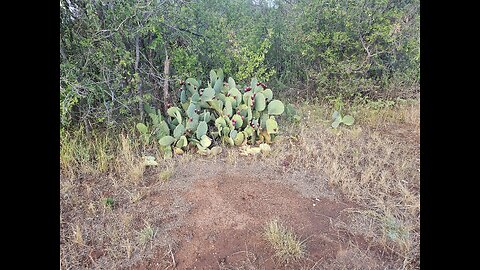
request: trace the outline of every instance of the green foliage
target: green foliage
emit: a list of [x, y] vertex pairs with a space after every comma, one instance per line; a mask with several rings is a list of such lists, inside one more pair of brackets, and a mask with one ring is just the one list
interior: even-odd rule
[[[150, 123], [138, 123], [137, 128], [141, 134], [149, 134], [147, 126], [151, 124], [155, 129], [151, 132], [157, 137], [160, 148], [167, 158], [173, 155], [174, 149], [176, 154], [181, 154], [191, 146], [196, 146], [197, 151], [203, 155], [215, 155], [221, 152], [217, 149], [213, 152], [208, 148], [215, 144], [223, 144], [241, 146], [248, 143], [252, 144], [271, 143], [278, 132], [278, 124], [275, 117], [284, 113], [284, 106], [281, 101], [273, 99], [273, 92], [268, 88], [268, 99], [258, 90], [253, 95], [247, 86], [242, 87], [234, 82], [233, 78], [229, 78], [229, 85], [221, 81], [221, 88], [216, 92], [211, 86], [213, 80], [218, 86], [218, 81], [224, 77], [222, 70], [211, 70], [210, 75], [210, 81], [206, 88], [202, 88], [197, 79], [189, 78], [185, 81], [187, 86], [191, 85], [191, 90], [185, 92], [185, 104], [181, 108], [174, 106], [167, 109], [167, 118], [159, 114], [155, 114], [156, 110], [146, 104], [145, 111], [150, 117]], [[204, 101], [198, 100], [195, 96], [203, 96], [207, 93], [214, 96]], [[250, 82], [256, 86], [262, 89], [266, 86], [255, 79]], [[161, 138], [157, 132], [162, 132]], [[167, 130], [160, 128], [167, 126]], [[226, 103], [221, 102], [222, 98]], [[235, 88], [239, 86], [241, 90]]]
[[[191, 78], [181, 85], [170, 83], [170, 96], [181, 101], [177, 105], [183, 113], [193, 100], [196, 109], [214, 107], [217, 116], [225, 110], [232, 116], [240, 104], [239, 95], [228, 105], [225, 96], [233, 89], [238, 89], [245, 105], [253, 110], [248, 121], [260, 118], [254, 111], [262, 111], [263, 103], [260, 97], [248, 100], [251, 95], [260, 93], [266, 98], [265, 111], [274, 98], [270, 90], [258, 85], [258, 81], [270, 81], [278, 93], [284, 89], [297, 88], [299, 96], [330, 95], [348, 98], [360, 95], [373, 97], [382, 96], [393, 98], [418, 93], [420, 78], [419, 0], [397, 1], [376, 0], [366, 1], [336, 1], [332, 0], [312, 1], [256, 1], [238, 0], [160, 1], [109, 1], [61, 0], [60, 6], [60, 119], [62, 128], [80, 124], [88, 128], [99, 126], [114, 127], [140, 115], [144, 104], [163, 104], [163, 67], [166, 58], [170, 59], [170, 78], [177, 82], [184, 78]], [[157, 140], [166, 135], [164, 121], [171, 128], [169, 119], [158, 119], [157, 124], [147, 126]], [[184, 120], [184, 115], [173, 114], [179, 123]], [[189, 130], [195, 130], [199, 120], [194, 120]], [[146, 114], [141, 120], [145, 120], [152, 112], [145, 109]], [[205, 90], [199, 94], [201, 79]], [[253, 88], [245, 93], [244, 85]], [[222, 67], [209, 73], [212, 67]], [[165, 132], [160, 136], [159, 127]]]
[[114, 199], [110, 197], [105, 198], [103, 200], [103, 204], [105, 207], [112, 208], [114, 207], [115, 203]]
[[144, 165], [147, 166], [156, 166], [159, 164], [155, 161], [155, 157], [151, 156], [145, 156], [144, 159]]
[[333, 119], [332, 125], [331, 123], [332, 128], [336, 128], [342, 123], [348, 126], [349, 126], [353, 125], [354, 121], [354, 118], [350, 115], [345, 115], [343, 118], [339, 111], [335, 111], [332, 115], [332, 121]]
[[301, 117], [298, 113], [296, 109], [294, 108], [292, 104], [288, 103], [285, 107], [285, 113], [286, 117], [289, 121], [294, 123], [298, 123], [301, 121]]

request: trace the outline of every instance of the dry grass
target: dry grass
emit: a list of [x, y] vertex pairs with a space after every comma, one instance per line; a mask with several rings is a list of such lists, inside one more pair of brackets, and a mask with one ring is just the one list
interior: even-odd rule
[[[302, 172], [314, 174], [317, 182], [325, 183], [345, 199], [359, 204], [361, 208], [344, 211], [351, 222], [334, 224], [338, 229], [365, 236], [373, 244], [381, 246], [388, 252], [397, 256], [395, 268], [414, 269], [419, 267], [420, 225], [419, 102], [406, 102], [401, 104], [380, 109], [372, 109], [365, 105], [348, 107], [356, 120], [355, 125], [334, 130], [329, 128], [332, 109], [325, 105], [303, 105], [299, 109], [302, 116], [301, 124], [297, 125], [280, 121], [283, 133], [272, 147], [269, 157], [258, 156], [248, 157], [249, 163], [260, 164], [268, 169], [289, 173]], [[170, 160], [164, 160], [156, 148], [144, 149], [133, 132], [116, 135], [105, 133], [94, 133], [88, 139], [82, 130], [61, 133], [60, 163], [61, 167], [60, 197], [61, 215], [60, 247], [61, 269], [96, 268], [127, 268], [153, 255], [159, 249], [165, 251], [165, 268], [171, 266], [171, 249], [167, 244], [172, 244], [167, 227], [163, 222], [167, 209], [149, 207], [142, 202], [152, 193], [153, 186], [169, 185], [176, 177], [177, 166], [186, 166], [199, 157], [188, 153]], [[210, 158], [206, 164], [215, 164], [218, 159], [235, 168], [240, 168], [242, 158], [235, 148], [227, 148], [219, 157]], [[145, 168], [142, 158], [145, 154], [155, 156], [159, 166]], [[105, 207], [104, 198], [113, 198], [114, 207]], [[292, 232], [290, 243], [299, 243]], [[295, 254], [295, 251], [288, 251], [283, 254]], [[278, 223], [277, 232], [281, 231]]]
[[120, 147], [119, 152], [117, 158], [115, 162], [116, 166], [116, 171], [124, 177], [123, 181], [130, 182], [136, 184], [140, 183], [142, 181], [145, 170], [144, 161], [139, 156], [139, 152], [128, 135], [120, 134]]
[[95, 175], [106, 173], [112, 168], [111, 164], [113, 160], [114, 156], [113, 154], [116, 149], [116, 145], [117, 141], [113, 140], [111, 135], [107, 132], [93, 132], [88, 138], [83, 129], [79, 129], [72, 132], [64, 131], [62, 130], [60, 138], [60, 167], [62, 176], [74, 178], [83, 174], [97, 174]]
[[299, 240], [292, 230], [288, 229], [278, 222], [278, 220], [272, 220], [266, 224], [265, 230], [264, 234], [266, 238], [272, 246], [275, 251], [275, 256], [283, 263], [288, 263], [293, 261], [297, 261], [305, 256], [306, 252], [305, 242]]
[[354, 219], [358, 224], [349, 224], [350, 228], [346, 228], [353, 232], [367, 236], [375, 243], [382, 245], [387, 250], [397, 254], [403, 269], [413, 269], [419, 266], [420, 183], [419, 142], [420, 131], [419, 102], [407, 102], [407, 103], [376, 110], [372, 110], [365, 106], [351, 108], [357, 122], [351, 127], [341, 127], [336, 130], [331, 129], [329, 119], [332, 109], [328, 110], [326, 106], [305, 106], [300, 108], [303, 119], [302, 124], [289, 126], [282, 142], [274, 146], [275, 159], [266, 161], [286, 172], [301, 170], [307, 170], [318, 175], [321, 181], [327, 181], [330, 187], [339, 190], [345, 198], [361, 205], [365, 209], [350, 213], [362, 217]]
[[[146, 258], [153, 258], [158, 250], [168, 250], [168, 245], [174, 243], [170, 241], [168, 223], [163, 224], [162, 220], [168, 212], [162, 209], [151, 209], [141, 203], [153, 188], [145, 185], [144, 176], [148, 171], [156, 173], [169, 168], [169, 175], [173, 174], [174, 167], [160, 159], [158, 168], [145, 168], [142, 157], [147, 153], [143, 153], [134, 135], [126, 133], [115, 135], [108, 133], [93, 133], [88, 139], [82, 130], [73, 132], [61, 134], [61, 165], [60, 198], [61, 218], [60, 241], [61, 269], [113, 269], [130, 267]], [[168, 259], [159, 266], [172, 264]]]

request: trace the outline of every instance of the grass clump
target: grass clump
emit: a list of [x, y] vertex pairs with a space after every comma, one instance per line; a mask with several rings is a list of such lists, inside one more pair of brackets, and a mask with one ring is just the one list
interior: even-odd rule
[[173, 171], [170, 169], [166, 169], [162, 171], [159, 174], [159, 176], [160, 180], [164, 182], [168, 182], [172, 175], [173, 175]]
[[286, 263], [298, 260], [304, 257], [306, 253], [306, 249], [304, 241], [300, 241], [294, 233], [293, 231], [286, 228], [276, 220], [271, 220], [273, 221], [268, 222], [265, 228], [265, 237], [273, 247], [275, 251], [275, 255], [281, 262]]

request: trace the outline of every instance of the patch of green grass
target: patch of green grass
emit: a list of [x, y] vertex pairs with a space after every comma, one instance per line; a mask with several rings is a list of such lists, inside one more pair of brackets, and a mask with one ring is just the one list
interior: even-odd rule
[[273, 247], [275, 251], [275, 255], [281, 262], [286, 263], [298, 260], [304, 257], [306, 253], [305, 241], [300, 241], [293, 231], [286, 228], [276, 220], [271, 220], [273, 221], [268, 222], [265, 228], [265, 237]]
[[115, 204], [115, 202], [113, 198], [109, 197], [105, 198], [104, 197], [103, 202], [104, 206], [109, 208], [113, 208]]
[[162, 171], [159, 174], [159, 178], [164, 182], [168, 182], [171, 177], [173, 174], [173, 170], [171, 169], [166, 169]]
[[156, 235], [156, 232], [157, 230], [151, 226], [148, 222], [145, 222], [145, 227], [139, 232], [138, 233], [138, 242], [142, 245], [146, 245], [146, 244], [154, 239]]

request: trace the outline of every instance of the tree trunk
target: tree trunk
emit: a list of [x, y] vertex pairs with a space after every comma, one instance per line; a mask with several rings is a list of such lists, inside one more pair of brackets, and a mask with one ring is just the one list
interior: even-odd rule
[[139, 107], [140, 119], [142, 123], [143, 121], [143, 92], [140, 75], [139, 75], [138, 71], [139, 61], [139, 39], [138, 34], [135, 38], [136, 53], [135, 68], [135, 75], [136, 73], [138, 79], [137, 86], [139, 97]]
[[164, 76], [163, 95], [163, 102], [164, 100], [163, 106], [165, 115], [170, 105], [170, 100], [168, 88], [169, 84], [168, 82], [169, 78], [169, 67], [170, 63], [167, 52], [166, 51], [166, 55], [164, 65]]

